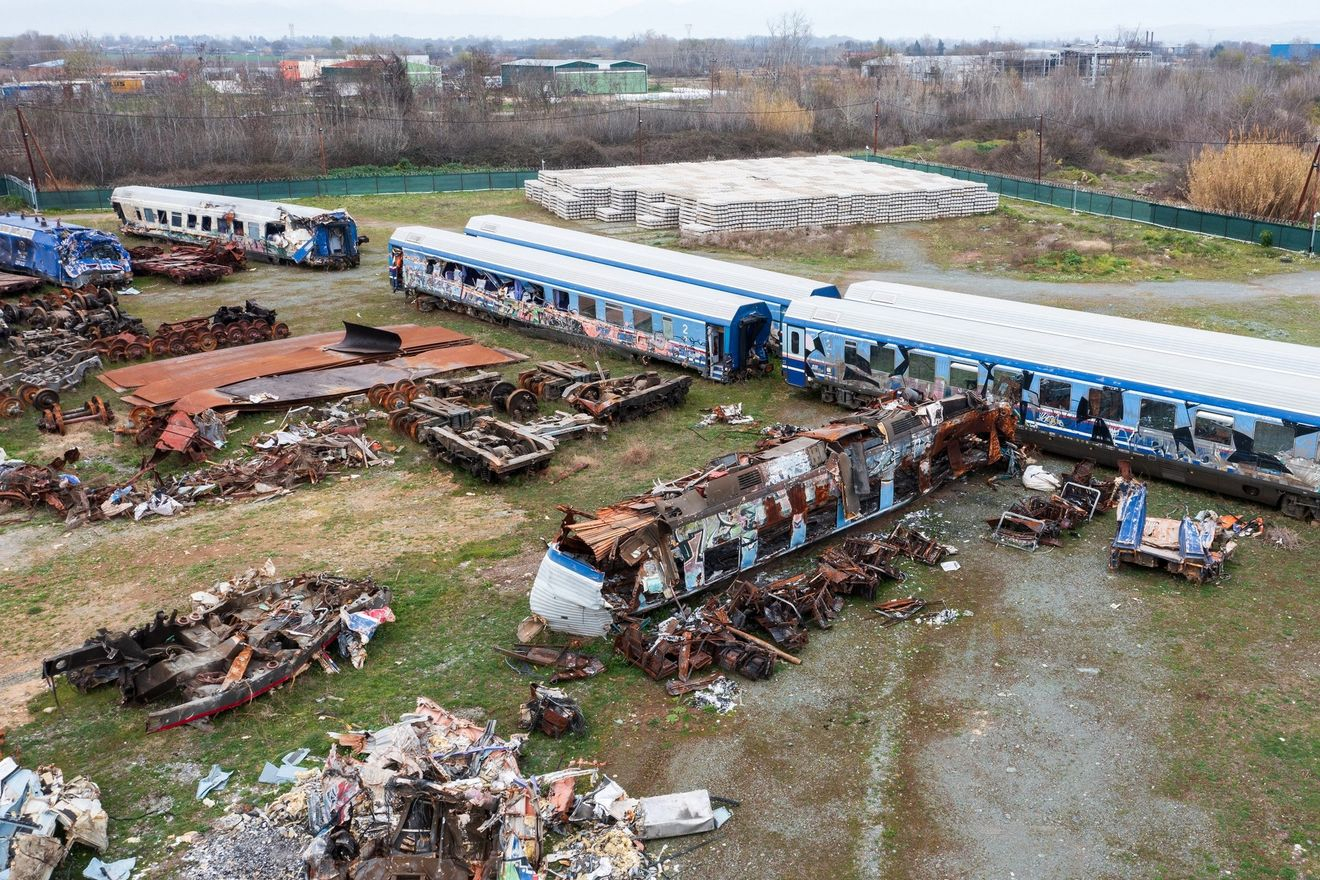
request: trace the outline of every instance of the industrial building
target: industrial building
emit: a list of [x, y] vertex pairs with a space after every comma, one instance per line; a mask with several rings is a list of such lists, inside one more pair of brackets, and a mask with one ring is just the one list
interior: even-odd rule
[[558, 96], [579, 95], [641, 94], [648, 92], [648, 68], [646, 64], [625, 60], [579, 59], [533, 59], [523, 58], [501, 65], [503, 88], [524, 92], [533, 92]]

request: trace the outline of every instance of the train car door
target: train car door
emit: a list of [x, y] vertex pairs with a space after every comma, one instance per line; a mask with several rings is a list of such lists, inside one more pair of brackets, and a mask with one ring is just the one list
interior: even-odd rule
[[765, 354], [764, 345], [761, 341], [763, 336], [768, 336], [768, 321], [764, 316], [754, 315], [740, 319], [739, 326], [738, 350], [734, 367], [738, 370], [747, 369], [765, 364]]
[[706, 328], [707, 336], [706, 347], [707, 361], [706, 376], [717, 379], [722, 378], [724, 370], [725, 346], [725, 328], [719, 325], [707, 323]]

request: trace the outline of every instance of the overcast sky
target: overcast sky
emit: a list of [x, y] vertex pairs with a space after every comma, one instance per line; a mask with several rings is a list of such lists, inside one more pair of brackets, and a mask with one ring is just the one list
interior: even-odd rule
[[1153, 30], [1165, 42], [1233, 40], [1284, 41], [1302, 35], [1320, 43], [1320, 16], [1308, 2], [1255, 5], [1235, 0], [1112, 0], [1075, 5], [1049, 0], [921, 0], [902, 2], [867, 0], [651, 0], [483, 0], [479, 3], [417, 0], [267, 0], [263, 2], [158, 2], [107, 3], [102, 0], [62, 0], [56, 4], [8, 0], [9, 13], [0, 20], [0, 32], [16, 33], [32, 29], [48, 33], [131, 34], [149, 35], [200, 34], [287, 36], [291, 23], [297, 33], [355, 36], [398, 33], [435, 38], [481, 35], [515, 38], [587, 35], [624, 36], [650, 30], [681, 37], [732, 37], [766, 33], [766, 21], [785, 12], [803, 8], [817, 35], [847, 35], [863, 39], [911, 37], [929, 33], [943, 39], [984, 38], [1021, 39], [1111, 38], [1121, 31]]

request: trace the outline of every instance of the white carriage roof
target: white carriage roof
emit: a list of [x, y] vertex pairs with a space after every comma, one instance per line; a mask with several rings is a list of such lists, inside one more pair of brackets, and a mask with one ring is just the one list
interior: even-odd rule
[[890, 308], [938, 314], [954, 314], [1029, 329], [1045, 327], [1055, 330], [1149, 346], [1170, 354], [1202, 357], [1213, 352], [1213, 359], [1222, 366], [1235, 365], [1252, 370], [1262, 364], [1302, 366], [1309, 375], [1320, 374], [1320, 348], [1240, 335], [1015, 301], [870, 279], [850, 285], [843, 296], [848, 299], [877, 303]]
[[742, 264], [632, 242], [607, 235], [598, 235], [525, 220], [495, 215], [480, 215], [470, 218], [465, 230], [470, 235], [510, 242], [683, 281], [755, 298], [772, 300], [782, 305], [814, 295], [839, 297], [838, 288], [812, 279], [780, 273]]
[[277, 219], [281, 211], [295, 217], [314, 218], [338, 209], [325, 209], [293, 204], [174, 189], [136, 186], [116, 187], [112, 193], [111, 200], [128, 200], [141, 203], [148, 207], [162, 207], [173, 210], [204, 210], [215, 209], [232, 210], [243, 216]]
[[749, 307], [766, 311], [764, 302], [687, 283], [516, 244], [421, 226], [398, 227], [391, 237], [391, 244], [416, 245], [456, 262], [473, 262], [498, 273], [535, 281], [559, 288], [621, 299], [644, 306], [648, 303], [682, 311], [691, 315], [715, 318], [727, 322]]
[[931, 301], [925, 310], [899, 308], [851, 298], [794, 303], [788, 309], [789, 317], [860, 334], [897, 340], [918, 348], [938, 348], [977, 362], [1012, 363], [1030, 370], [1068, 374], [1092, 383], [1121, 386], [1175, 399], [1189, 399], [1227, 408], [1265, 409], [1278, 418], [1304, 416], [1313, 421], [1320, 418], [1320, 369], [1290, 355], [1299, 348], [1310, 356], [1308, 347], [1260, 340], [1261, 352], [1270, 351], [1250, 366], [1224, 362], [1215, 347], [1226, 334], [1202, 331], [1203, 349], [1195, 354], [1173, 349], [1160, 339], [1113, 332], [1097, 322], [1074, 320], [1053, 322], [1053, 313], [1066, 310], [1049, 309], [1032, 322], [1004, 320], [992, 310], [979, 312], [969, 308], [966, 299], [997, 305], [999, 301], [962, 294], [957, 300]]

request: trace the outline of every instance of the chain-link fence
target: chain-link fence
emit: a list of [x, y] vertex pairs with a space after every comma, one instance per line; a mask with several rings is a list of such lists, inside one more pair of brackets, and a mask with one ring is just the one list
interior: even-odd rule
[[1310, 243], [1310, 228], [1306, 227], [1141, 200], [1070, 186], [1063, 186], [993, 173], [881, 155], [864, 154], [854, 158], [910, 169], [930, 172], [986, 184], [990, 190], [1007, 197], [1046, 204], [1090, 214], [1112, 217], [1174, 229], [1259, 244], [1263, 233], [1269, 232], [1273, 247], [1294, 251], [1306, 251]]
[[[224, 196], [271, 200], [387, 194], [471, 191], [521, 188], [525, 180], [536, 178], [536, 170], [427, 173], [341, 177], [333, 177], [211, 184], [183, 185], [171, 187]], [[25, 181], [4, 175], [5, 195], [20, 197], [30, 206], [38, 203], [43, 211], [99, 210], [108, 209], [111, 188], [67, 190], [44, 190], [35, 195]]]

